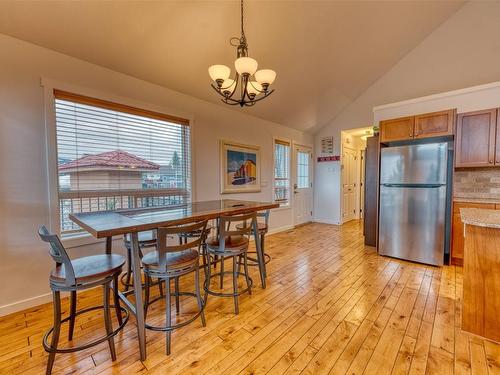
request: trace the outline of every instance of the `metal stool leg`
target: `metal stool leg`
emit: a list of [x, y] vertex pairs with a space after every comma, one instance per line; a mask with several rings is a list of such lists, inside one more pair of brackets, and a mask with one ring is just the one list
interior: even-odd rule
[[144, 285], [145, 290], [144, 309], [144, 315], [145, 319], [146, 319], [148, 307], [149, 305], [150, 295], [150, 291], [151, 277], [146, 274], [145, 277], [145, 287]]
[[131, 280], [132, 271], [131, 266], [131, 249], [128, 245], [127, 247], [127, 267], [126, 274], [125, 291], [128, 291]]
[[[103, 291], [104, 291], [103, 295], [104, 303], [103, 302], [104, 310], [104, 314], [105, 326], [107, 335], [109, 335], [113, 332], [110, 311], [110, 306], [109, 302], [110, 294], [110, 283], [106, 283], [103, 287]], [[116, 353], [114, 341], [114, 337], [112, 335], [108, 340], [112, 361], [116, 361]]]
[[195, 291], [197, 298], [198, 307], [201, 312], [201, 316], [202, 326], [204, 327], [206, 326], [206, 322], [204, 312], [204, 307], [201, 298], [199, 282], [199, 268], [197, 268], [195, 272]]
[[237, 268], [237, 258], [238, 257], [234, 256], [232, 257], [233, 261], [233, 289], [235, 296], [234, 295], [235, 314], [239, 314], [239, 310], [238, 297], [237, 292], [238, 294], [238, 287]]
[[158, 279], [158, 287], [160, 295], [160, 297], [163, 297], [164, 296], [163, 287], [163, 281], [162, 279]]
[[179, 277], [176, 277], [174, 280], [175, 294], [176, 312], [178, 314], [180, 313], [180, 309], [179, 292]]
[[207, 269], [207, 274], [205, 278], [204, 287], [205, 294], [204, 295], [204, 301], [205, 307], [207, 304], [208, 294], [207, 290], [210, 289], [211, 273], [211, 257], [208, 251], [205, 251], [207, 259], [207, 266], [206, 271]]
[[115, 308], [116, 315], [117, 317], [118, 325], [121, 325], [123, 321], [122, 317], [122, 313], [120, 307], [120, 301], [118, 293], [119, 289], [118, 290], [119, 287], [118, 274], [116, 274], [113, 279], [113, 301]]
[[77, 298], [76, 291], [71, 291], [70, 294], [70, 317], [69, 324], [68, 341], [72, 341], [73, 337], [75, 321], [76, 313]]
[[220, 259], [221, 259], [220, 270], [220, 289], [223, 289], [223, 285], [224, 271], [224, 256], [221, 256]]
[[245, 252], [243, 255], [244, 267], [245, 277], [248, 290], [248, 292], [250, 295], [252, 294], [250, 278], [249, 277], [248, 261], [247, 257], [247, 253]]
[[[170, 279], [166, 279], [166, 326], [167, 328], [171, 327], [171, 298]], [[171, 350], [171, 333], [173, 333], [169, 330], [167, 331], [166, 332], [166, 354], [170, 356]]]
[[[54, 328], [52, 333], [51, 348], [56, 349], [59, 339], [60, 330], [61, 322], [61, 312], [60, 291], [53, 291], [53, 298], [54, 320]], [[51, 374], [54, 362], [56, 352], [49, 353], [47, 366], [46, 370], [46, 374], [49, 375]]]
[[267, 279], [266, 261], [265, 244], [265, 233], [263, 233], [260, 235], [261, 245], [261, 249], [263, 258], [264, 270], [263, 268], [264, 274], [264, 275]]

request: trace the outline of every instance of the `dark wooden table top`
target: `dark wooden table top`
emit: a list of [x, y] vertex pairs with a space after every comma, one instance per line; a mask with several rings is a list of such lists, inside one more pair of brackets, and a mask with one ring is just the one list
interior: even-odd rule
[[233, 215], [276, 208], [280, 205], [270, 202], [260, 202], [236, 200], [226, 200], [221, 200], [194, 202], [182, 205], [157, 207], [129, 209], [83, 213], [70, 214], [69, 218], [81, 227], [97, 238], [102, 238], [134, 232], [146, 231], [162, 226], [175, 225], [188, 223], [200, 220], [213, 219], [223, 215]]

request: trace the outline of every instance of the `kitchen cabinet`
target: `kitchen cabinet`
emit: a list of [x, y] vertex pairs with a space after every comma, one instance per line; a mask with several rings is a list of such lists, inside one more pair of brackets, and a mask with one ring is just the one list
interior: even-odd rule
[[380, 124], [380, 142], [383, 143], [406, 140], [452, 135], [453, 133], [456, 111], [455, 109], [417, 115], [381, 121]]
[[458, 114], [457, 119], [455, 147], [455, 167], [485, 167], [494, 166], [495, 164], [500, 165], [500, 140], [496, 142], [497, 125], [497, 109], [489, 109], [478, 111]]
[[477, 203], [453, 202], [453, 219], [452, 224], [451, 259], [451, 263], [457, 265], [463, 265], [464, 251], [464, 227], [463, 223], [461, 219], [460, 210], [462, 208], [472, 208], [495, 209], [495, 208], [500, 209], [500, 204]]
[[456, 112], [456, 110], [445, 110], [447, 111], [442, 111], [419, 115], [415, 116], [415, 127], [414, 134], [415, 138], [422, 138], [442, 136], [453, 134]]
[[462, 330], [487, 338], [500, 343], [500, 213], [489, 210], [476, 210], [472, 211], [465, 209], [463, 217], [465, 228], [465, 247], [463, 277], [462, 312]]
[[414, 130], [415, 118], [413, 116], [409, 117], [380, 121], [380, 142], [389, 142], [393, 141], [411, 139], [413, 138]]

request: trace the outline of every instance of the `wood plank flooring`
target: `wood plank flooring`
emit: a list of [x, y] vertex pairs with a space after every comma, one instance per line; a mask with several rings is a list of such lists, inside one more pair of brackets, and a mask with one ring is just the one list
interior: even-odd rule
[[[111, 362], [107, 343], [78, 353], [57, 355], [53, 374], [126, 374], [137, 373], [160, 374], [363, 374], [500, 374], [500, 345], [463, 332], [460, 328], [461, 315], [462, 269], [458, 267], [435, 268], [378, 256], [374, 250], [363, 245], [362, 229], [359, 222], [352, 222], [340, 227], [314, 223], [285, 233], [268, 236], [266, 247], [273, 260], [268, 266], [268, 287], [264, 290], [258, 286], [258, 274], [254, 267], [251, 272], [255, 285], [252, 296], [245, 295], [240, 298], [240, 315], [234, 316], [232, 299], [209, 297], [206, 311], [207, 327], [202, 327], [199, 320], [173, 333], [172, 355], [165, 356], [164, 333], [147, 331], [147, 361], [140, 362], [133, 317], [116, 339], [117, 361]], [[52, 323], [52, 306], [48, 304], [0, 318], [0, 374], [44, 374], [47, 356], [41, 345], [42, 335]], [[91, 313], [77, 318], [74, 345], [98, 336], [104, 332], [102, 313]], [[165, 303], [159, 301], [149, 308], [147, 321], [151, 324], [160, 325], [165, 321]], [[100, 288], [80, 294], [78, 300], [79, 308], [102, 304]], [[193, 301], [181, 298], [181, 314], [173, 318], [183, 320], [196, 307]], [[192, 290], [194, 279], [187, 277], [181, 283], [181, 290]], [[67, 331], [62, 330], [62, 344], [67, 345]], [[63, 312], [68, 313], [68, 302], [64, 299]], [[232, 285], [229, 278], [224, 282], [228, 288]]]

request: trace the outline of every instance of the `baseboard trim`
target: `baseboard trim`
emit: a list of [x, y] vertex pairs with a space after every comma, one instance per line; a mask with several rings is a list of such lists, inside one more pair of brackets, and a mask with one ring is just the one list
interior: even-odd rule
[[48, 293], [33, 297], [2, 306], [0, 306], [0, 317], [2, 317], [13, 313], [17, 313], [24, 310], [50, 302], [52, 301], [52, 293]]
[[274, 234], [286, 231], [292, 230], [296, 227], [293, 225], [287, 225], [278, 228], [270, 229], [268, 233], [269, 235]]

